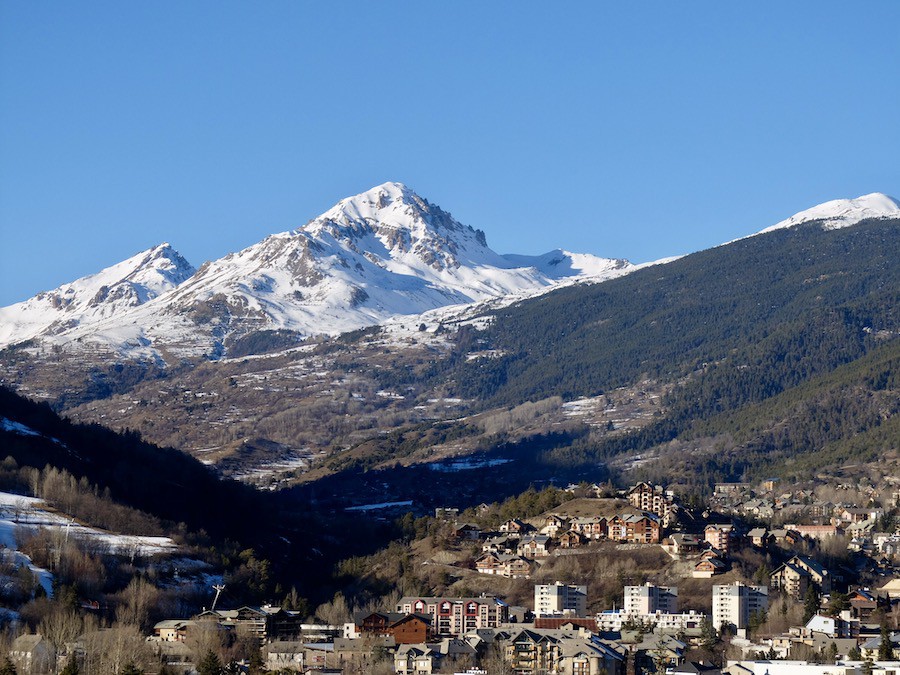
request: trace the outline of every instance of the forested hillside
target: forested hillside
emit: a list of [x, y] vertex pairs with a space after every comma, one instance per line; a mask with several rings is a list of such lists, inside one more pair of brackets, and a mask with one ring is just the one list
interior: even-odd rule
[[633, 381], [642, 374], [677, 379], [713, 365], [728, 370], [728, 377], [716, 377], [716, 390], [702, 391], [701, 414], [764, 398], [863, 355], [882, 340], [895, 337], [900, 326], [900, 221], [876, 221], [841, 230], [824, 231], [814, 223], [773, 232], [701, 252], [594, 286], [573, 286], [497, 312], [488, 329], [477, 334], [482, 350], [493, 349], [499, 358], [465, 360], [469, 346], [464, 335], [455, 360], [435, 365], [435, 377], [453, 376], [460, 394], [493, 404], [512, 404], [554, 395], [570, 398], [593, 395]]

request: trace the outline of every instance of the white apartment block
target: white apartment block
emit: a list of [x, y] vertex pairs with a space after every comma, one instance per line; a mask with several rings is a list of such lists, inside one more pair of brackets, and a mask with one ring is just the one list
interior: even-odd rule
[[678, 587], [662, 587], [647, 583], [642, 586], [624, 586], [624, 603], [623, 610], [625, 614], [638, 615], [649, 615], [658, 613], [669, 614], [676, 614], [678, 610]]
[[587, 586], [568, 585], [558, 582], [553, 584], [543, 585], [535, 585], [534, 594], [534, 610], [536, 616], [569, 615], [582, 618], [586, 613], [586, 606]]
[[745, 585], [739, 582], [729, 585], [714, 585], [712, 593], [712, 619], [714, 627], [719, 630], [728, 625], [740, 630], [748, 627], [750, 616], [755, 612], [768, 610], [768, 591], [767, 587]]
[[622, 610], [617, 611], [605, 611], [598, 614], [596, 619], [599, 630], [604, 631], [620, 631], [628, 626], [641, 625], [645, 627], [653, 627], [655, 632], [672, 634], [688, 630], [699, 629], [706, 618], [706, 614], [692, 610], [686, 613], [674, 614], [657, 612], [652, 614], [629, 614]]

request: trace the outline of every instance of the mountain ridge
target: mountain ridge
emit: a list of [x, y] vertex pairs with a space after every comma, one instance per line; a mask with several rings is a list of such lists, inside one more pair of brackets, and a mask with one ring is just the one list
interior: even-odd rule
[[102, 320], [116, 312], [141, 305], [176, 287], [196, 272], [195, 268], [168, 243], [164, 242], [93, 274], [87, 275], [49, 291], [42, 292], [22, 302], [0, 309], [0, 345], [32, 338], [42, 333], [57, 334], [73, 328], [85, 321]]
[[[158, 359], [157, 345], [184, 356], [222, 356], [227, 352], [226, 341], [258, 330], [290, 330], [302, 335], [333, 334], [377, 324], [399, 315], [417, 314], [436, 308], [547, 288], [562, 279], [579, 276], [605, 278], [625, 273], [633, 267], [625, 261], [555, 250], [541, 256], [504, 256], [489, 249], [484, 233], [456, 221], [452, 216], [400, 183], [386, 183], [344, 200], [298, 229], [268, 236], [259, 243], [205, 264], [188, 277], [147, 302], [103, 314], [89, 325], [82, 321], [45, 336], [67, 344], [77, 340], [110, 348], [124, 356]], [[9, 343], [43, 334], [40, 329], [17, 335], [13, 320], [3, 342]], [[10, 316], [17, 309], [27, 312], [28, 304], [6, 308]]]

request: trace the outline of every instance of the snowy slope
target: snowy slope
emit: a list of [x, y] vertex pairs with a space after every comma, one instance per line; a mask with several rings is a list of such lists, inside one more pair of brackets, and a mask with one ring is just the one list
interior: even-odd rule
[[837, 229], [851, 226], [868, 219], [900, 218], [900, 202], [882, 193], [872, 193], [853, 199], [841, 199], [829, 201], [798, 213], [785, 220], [763, 230], [759, 234], [790, 227], [807, 222], [821, 222], [824, 229]]
[[15, 343], [42, 334], [47, 335], [60, 334], [82, 325], [91, 325], [102, 319], [119, 315], [174, 288], [192, 275], [196, 271], [183, 257], [168, 244], [164, 243], [92, 275], [87, 276], [48, 292], [43, 292], [23, 302], [0, 309], [0, 345]]
[[103, 343], [114, 349], [125, 346], [133, 353], [150, 345], [183, 355], [225, 355], [225, 340], [259, 330], [286, 329], [305, 335], [334, 334], [380, 323], [397, 315], [419, 314], [432, 309], [547, 288], [566, 278], [604, 278], [623, 273], [633, 267], [625, 261], [554, 251], [542, 256], [503, 256], [488, 248], [484, 233], [465, 226], [400, 183], [387, 183], [342, 201], [298, 230], [273, 235], [243, 250], [202, 266], [194, 275], [174, 289], [133, 310], [92, 323], [74, 326], [61, 337]]

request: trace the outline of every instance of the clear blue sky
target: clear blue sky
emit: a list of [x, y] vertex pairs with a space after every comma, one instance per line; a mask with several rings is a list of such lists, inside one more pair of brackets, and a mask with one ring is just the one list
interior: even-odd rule
[[643, 3], [407, 2], [0, 2], [0, 305], [6, 305], [106, 266], [165, 240], [197, 265], [304, 223], [339, 199], [388, 180], [402, 181], [467, 224], [486, 230], [491, 246], [501, 252], [540, 253], [557, 247], [640, 261], [701, 249], [753, 232], [821, 201], [879, 191], [900, 197], [900, 2]]

